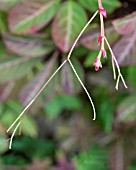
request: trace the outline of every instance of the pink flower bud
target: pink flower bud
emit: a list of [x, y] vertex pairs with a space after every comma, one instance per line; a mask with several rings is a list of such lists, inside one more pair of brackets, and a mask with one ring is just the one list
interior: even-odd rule
[[99, 7], [99, 9], [100, 13], [104, 16], [103, 17], [107, 18], [107, 14], [105, 9], [103, 7]]
[[102, 66], [100, 59], [98, 57], [94, 59], [95, 72], [96, 71], [98, 71], [100, 66], [101, 68]]
[[99, 70], [99, 66], [95, 65], [95, 71], [98, 71]]
[[106, 58], [107, 58], [106, 50], [105, 49], [101, 49], [103, 57]]
[[98, 44], [97, 44], [99, 47], [101, 43], [103, 38], [105, 37], [103, 36], [99, 36], [98, 40]]
[[94, 59], [94, 64], [98, 62], [99, 60], [99, 58], [98, 57]]

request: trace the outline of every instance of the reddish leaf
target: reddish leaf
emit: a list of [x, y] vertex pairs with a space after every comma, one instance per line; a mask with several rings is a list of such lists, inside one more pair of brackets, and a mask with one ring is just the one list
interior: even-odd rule
[[59, 158], [58, 160], [58, 164], [56, 168], [53, 170], [75, 170], [74, 165], [65, 158]]
[[118, 61], [118, 63], [125, 66], [135, 64], [136, 62], [136, 55], [135, 51], [136, 39], [136, 31], [135, 31], [131, 33], [123, 36], [115, 45], [113, 48], [114, 53]]
[[124, 145], [124, 143], [123, 139], [118, 139], [120, 140], [116, 141], [116, 144], [115, 142], [112, 148], [111, 147], [109, 162], [110, 160], [110, 169], [113, 170], [127, 170], [128, 166], [128, 160], [126, 156]]
[[53, 42], [47, 40], [47, 39], [40, 37], [40, 35], [38, 36], [21, 37], [10, 35], [5, 34], [3, 37], [5, 43], [7, 47], [8, 48], [15, 53], [22, 56], [29, 57], [39, 57], [44, 55], [47, 54], [52, 51], [54, 46], [53, 43]]
[[25, 0], [18, 3], [11, 9], [9, 13], [9, 17], [8, 21], [9, 23], [9, 27], [11, 32], [20, 34], [20, 33], [24, 34], [33, 33], [39, 30], [49, 23], [48, 22], [51, 20], [55, 13], [58, 8], [60, 0]]
[[133, 96], [128, 97], [120, 103], [118, 107], [117, 108], [117, 121], [120, 122], [124, 123], [126, 125], [134, 124], [136, 121], [136, 97], [135, 95], [131, 95]]
[[56, 55], [54, 58], [50, 60], [40, 73], [33, 79], [28, 82], [29, 83], [25, 85], [21, 91], [19, 95], [20, 100], [23, 105], [26, 105], [31, 101], [41, 88], [42, 86], [46, 81], [50, 74], [50, 73], [54, 66], [56, 59]]
[[15, 84], [15, 82], [13, 81], [11, 81], [5, 84], [0, 86], [0, 101], [2, 102], [6, 100], [9, 96]]
[[123, 35], [126, 34], [130, 33], [135, 30], [136, 24], [136, 12], [133, 12], [133, 13], [122, 18], [115, 20], [112, 22], [114, 27], [115, 27], [115, 29], [118, 33]]
[[[79, 92], [81, 90], [81, 86], [76, 77], [74, 73], [69, 64], [67, 64], [62, 68], [61, 75], [61, 82], [63, 91], [70, 94], [74, 94]], [[80, 63], [75, 60], [73, 61], [72, 61], [74, 65], [75, 69], [76, 69], [79, 75], [83, 82], [84, 76], [84, 75], [82, 67], [81, 67]]]

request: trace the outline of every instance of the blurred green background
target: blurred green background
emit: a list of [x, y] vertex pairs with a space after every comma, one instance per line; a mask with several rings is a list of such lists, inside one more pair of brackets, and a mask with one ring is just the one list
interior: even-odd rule
[[43, 85], [66, 57], [74, 41], [88, 20], [98, 8], [97, 0], [0, 0], [0, 170], [136, 170], [136, 60], [136, 0], [111, 0], [113, 1], [103, 0], [103, 6], [107, 11], [108, 17], [105, 21], [105, 32], [121, 68], [122, 73], [126, 81], [129, 88], [126, 90], [120, 82], [119, 91], [114, 90], [116, 82], [113, 79], [112, 67], [109, 52], [107, 49], [108, 59], [102, 61], [104, 67], [97, 72], [95, 72], [93, 65], [94, 58], [98, 56], [99, 48], [97, 45], [97, 40], [100, 34], [100, 24], [98, 15], [88, 28], [79, 41], [71, 57], [72, 62], [80, 77], [84, 82], [92, 97], [97, 110], [97, 120], [93, 122], [93, 112], [88, 99], [68, 63], [60, 71], [45, 89], [32, 106], [25, 116], [21, 126], [21, 136], [17, 130], [13, 143], [12, 150], [9, 150], [9, 139], [14, 129], [14, 127], [7, 135], [6, 131], [18, 116], [26, 105], [30, 102]]

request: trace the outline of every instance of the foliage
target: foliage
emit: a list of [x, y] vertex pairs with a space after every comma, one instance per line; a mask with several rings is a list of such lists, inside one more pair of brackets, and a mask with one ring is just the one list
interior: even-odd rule
[[82, 154], [78, 156], [78, 158], [76, 162], [76, 169], [79, 170], [84, 170], [84, 169], [88, 170], [93, 169], [102, 170], [106, 170], [108, 169], [107, 164], [107, 154], [105, 150], [98, 147], [93, 147], [91, 150], [86, 153], [82, 153]]
[[[1, 0], [0, 5], [0, 170], [12, 169], [37, 170], [95, 170], [131, 170], [136, 169], [136, 143], [135, 145], [136, 135], [135, 129], [136, 121], [136, 78], [135, 74], [136, 70], [136, 12], [134, 8], [136, 6], [136, 2], [131, 0], [122, 1], [117, 0], [111, 1], [103, 0], [103, 5], [106, 9], [108, 13], [108, 20], [106, 23], [105, 33], [108, 40], [111, 45], [129, 87], [126, 92], [121, 84], [118, 92], [114, 89], [115, 83], [112, 79], [110, 56], [109, 50], [107, 52], [108, 60], [103, 61], [103, 69], [96, 73], [93, 67], [93, 62], [98, 53], [97, 41], [100, 34], [100, 28], [98, 18], [89, 26], [84, 34], [80, 39], [71, 57], [71, 60], [80, 77], [88, 88], [93, 98], [97, 112], [97, 119], [94, 123], [91, 118], [92, 116], [92, 110], [88, 101], [82, 90], [82, 89], [69, 65], [67, 63], [54, 78], [39, 97], [25, 116], [20, 130], [21, 136], [17, 133], [13, 143], [12, 152], [8, 148], [8, 140], [11, 134], [7, 135], [6, 130], [16, 118], [22, 110], [34, 97], [51, 75], [67, 56], [67, 54], [76, 38], [88, 20], [98, 8], [97, 0], [13, 0]], [[123, 8], [127, 3], [127, 7]]]

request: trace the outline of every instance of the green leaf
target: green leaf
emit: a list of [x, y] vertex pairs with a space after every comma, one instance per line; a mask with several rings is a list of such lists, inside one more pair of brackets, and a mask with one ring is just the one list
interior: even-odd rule
[[1, 154], [7, 151], [9, 146], [8, 147], [8, 143], [6, 139], [6, 135], [1, 135], [0, 133], [0, 154]]
[[121, 122], [125, 122], [123, 123], [128, 124], [136, 121], [136, 95], [135, 95], [128, 97], [120, 103], [120, 104], [117, 109], [117, 120]]
[[6, 24], [7, 17], [5, 13], [0, 11], [0, 32], [4, 32], [7, 31], [7, 22]]
[[108, 98], [103, 98], [103, 101], [99, 107], [99, 113], [98, 117], [100, 117], [103, 127], [104, 131], [108, 133], [109, 131], [110, 133], [112, 129], [113, 117], [114, 110], [113, 109], [113, 104], [110, 102]]
[[57, 15], [54, 20], [53, 24], [52, 31], [53, 38], [57, 46], [64, 52], [68, 52], [78, 35], [85, 25], [87, 21], [87, 19], [85, 11], [75, 2], [71, 1], [66, 1], [68, 2], [63, 3]]
[[7, 49], [5, 49], [5, 46], [3, 42], [0, 42], [0, 61], [1, 59], [1, 58], [10, 57], [11, 54], [8, 54]]
[[98, 51], [91, 51], [93, 52], [89, 53], [89, 56], [88, 54], [85, 60], [84, 65], [85, 67], [89, 67], [93, 66], [94, 60], [97, 56], [98, 55]]
[[76, 170], [108, 170], [107, 163], [107, 154], [106, 150], [98, 147], [93, 147], [90, 151], [81, 153], [80, 154], [79, 156], [75, 158]]
[[135, 170], [136, 169], [136, 165], [131, 165], [128, 170]]
[[44, 108], [48, 115], [52, 118], [54, 118], [58, 116], [63, 110], [64, 109], [73, 110], [77, 110], [81, 108], [81, 102], [79, 98], [74, 96], [71, 96], [64, 94], [56, 96], [49, 102], [48, 103]]
[[[53, 153], [55, 147], [54, 143], [50, 140], [36, 139], [32, 139], [34, 138], [23, 136], [25, 137], [23, 137], [19, 139], [14, 141], [13, 146], [13, 150], [16, 151], [23, 153], [23, 155], [26, 155], [26, 157], [31, 159], [34, 158], [34, 159], [38, 158], [42, 159], [46, 157], [52, 156], [54, 155], [54, 151]], [[28, 151], [29, 149], [29, 153]]]
[[[94, 60], [98, 55], [98, 51], [94, 50], [90, 52], [86, 57], [85, 62], [84, 60], [84, 65], [86, 68], [91, 67], [95, 66], [94, 65]], [[101, 61], [101, 63], [103, 64], [108, 60], [105, 60], [102, 56]], [[110, 55], [109, 51], [105, 51], [107, 52], [107, 56]]]
[[37, 31], [42, 28], [49, 23], [49, 22], [53, 17], [59, 6], [60, 0], [34, 0], [29, 0], [29, 3], [28, 0], [25, 0], [17, 4], [10, 10], [9, 15], [9, 27], [11, 32], [20, 34], [22, 33], [24, 34], [33, 33]]
[[[118, 0], [114, 0], [114, 2], [109, 0], [102, 0], [103, 7], [105, 8], [108, 13], [110, 13], [117, 8], [121, 6], [121, 4]], [[93, 12], [95, 12], [98, 8], [98, 0], [78, 0], [84, 7]]]
[[2, 158], [2, 159], [4, 163], [4, 164], [12, 166], [10, 165], [17, 165], [21, 166], [22, 165], [26, 165], [28, 162], [23, 156], [19, 155], [13, 155], [7, 154], [9, 155], [4, 155]]
[[136, 88], [136, 75], [135, 77], [136, 73], [136, 66], [132, 66], [128, 68], [128, 81], [132, 87]]
[[26, 117], [24, 118], [21, 126], [22, 130], [22, 133], [25, 135], [33, 137], [37, 137], [37, 127], [35, 122], [31, 117], [27, 115], [28, 116], [24, 116]]
[[[21, 105], [17, 102], [12, 100], [13, 101], [9, 101], [5, 106], [5, 108], [1, 116], [1, 121], [6, 128], [8, 128], [14, 121], [21, 112], [23, 109]], [[34, 137], [38, 136], [37, 135], [37, 128], [36, 124], [32, 118], [30, 116], [26, 115], [25, 116], [22, 122], [22, 126], [21, 124], [23, 134]], [[13, 129], [15, 128], [11, 129], [11, 132], [13, 132]]]
[[25, 36], [20, 37], [18, 36], [5, 34], [3, 37], [4, 37], [4, 41], [8, 49], [9, 49], [15, 53], [22, 56], [29, 57], [40, 57], [46, 55], [54, 49], [54, 47], [53, 42], [48, 40], [45, 38], [41, 38], [39, 33], [39, 36]]
[[4, 83], [10, 80], [11, 80], [15, 79], [20, 78], [25, 75], [28, 74], [29, 71], [36, 65], [39, 60], [40, 59], [33, 58], [35, 59], [28, 58], [10, 57], [12, 58], [5, 59], [1, 59], [0, 62], [0, 83]]
[[1, 0], [0, 5], [0, 9], [7, 12], [7, 10], [8, 12], [10, 8], [14, 6], [17, 2], [22, 1], [20, 0]]

